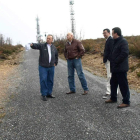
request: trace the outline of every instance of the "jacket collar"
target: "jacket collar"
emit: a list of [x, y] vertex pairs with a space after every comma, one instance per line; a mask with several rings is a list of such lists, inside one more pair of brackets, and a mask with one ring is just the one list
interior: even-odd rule
[[[76, 40], [74, 39], [72, 39], [71, 44]], [[69, 41], [66, 42], [69, 44]]]
[[111, 37], [110, 35], [106, 40], [107, 43], [108, 39], [112, 38]]
[[120, 36], [116, 39], [114, 39], [114, 43], [115, 43], [122, 39], [123, 37], [124, 36]]
[[[48, 43], [46, 41], [45, 45], [46, 43], [46, 47]], [[53, 44], [52, 42], [51, 47]]]

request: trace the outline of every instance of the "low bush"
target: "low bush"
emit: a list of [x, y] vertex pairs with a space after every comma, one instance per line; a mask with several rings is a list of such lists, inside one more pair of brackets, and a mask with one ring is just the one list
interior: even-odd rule
[[130, 37], [126, 37], [127, 40], [129, 44], [129, 53], [139, 58], [140, 58], [140, 36], [132, 36]]
[[6, 59], [7, 57], [8, 56], [14, 53], [18, 53], [21, 49], [23, 46], [21, 45], [16, 45], [16, 46], [4, 44], [5, 45], [0, 46], [0, 58], [2, 59]]
[[140, 77], [140, 72], [139, 73], [138, 71], [137, 76]]
[[[86, 39], [81, 41], [85, 49], [86, 53], [90, 53], [88, 52], [92, 53], [101, 52], [101, 54], [104, 50], [105, 43], [105, 39], [103, 38], [100, 38], [96, 39]], [[129, 53], [139, 58], [140, 58], [140, 36], [127, 36], [125, 37], [128, 42], [129, 46]], [[57, 48], [59, 53], [63, 53], [64, 52], [65, 42], [66, 44], [66, 39], [62, 38], [62, 39], [57, 38], [54, 43], [54, 44]]]

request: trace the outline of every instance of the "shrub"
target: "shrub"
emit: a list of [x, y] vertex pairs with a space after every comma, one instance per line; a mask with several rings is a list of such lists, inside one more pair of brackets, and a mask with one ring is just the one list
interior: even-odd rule
[[139, 73], [138, 71], [137, 76], [140, 77], [140, 72]]
[[8, 50], [4, 49], [3, 52], [5, 54], [12, 54], [14, 50], [12, 51], [13, 50]]
[[8, 56], [14, 53], [18, 53], [21, 49], [21, 47], [24, 47], [22, 45], [18, 45], [14, 46], [5, 44], [1, 46], [0, 47], [0, 58], [2, 59], [6, 59], [7, 57]]
[[62, 38], [63, 39], [58, 39], [54, 41], [54, 45], [55, 45], [59, 53], [63, 53], [64, 51], [65, 46], [66, 42], [66, 40]]
[[[96, 39], [89, 39], [83, 40], [81, 41], [85, 49], [86, 53], [90, 52], [91, 53], [103, 52], [105, 44], [105, 39], [103, 38], [100, 38]], [[140, 58], [140, 36], [125, 36], [127, 37], [123, 37], [127, 39], [129, 46], [129, 53], [133, 55], [135, 55], [135, 56]], [[59, 53], [63, 53], [65, 44], [66, 43], [66, 39], [64, 38], [58, 38], [57, 36], [57, 38], [54, 43], [54, 44], [57, 48]]]
[[129, 37], [126, 37], [127, 40], [129, 44], [129, 52], [130, 54], [135, 55], [135, 56], [140, 58], [140, 36], [133, 36]]

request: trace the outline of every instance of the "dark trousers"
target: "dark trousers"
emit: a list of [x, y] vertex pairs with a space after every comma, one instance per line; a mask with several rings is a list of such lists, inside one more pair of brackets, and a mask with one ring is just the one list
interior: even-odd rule
[[110, 81], [111, 87], [111, 100], [116, 101], [117, 101], [117, 92], [118, 84], [123, 98], [122, 102], [125, 104], [130, 104], [130, 93], [128, 83], [127, 77], [127, 73], [126, 72], [122, 72], [120, 73], [112, 73], [112, 76]]
[[40, 89], [42, 96], [45, 96], [53, 94], [52, 93], [53, 86], [54, 76], [55, 67], [54, 66], [52, 67], [47, 68], [45, 67], [39, 66], [39, 70], [40, 84]]

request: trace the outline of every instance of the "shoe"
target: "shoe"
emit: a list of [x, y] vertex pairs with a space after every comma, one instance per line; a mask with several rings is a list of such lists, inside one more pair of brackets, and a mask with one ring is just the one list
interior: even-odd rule
[[103, 97], [103, 99], [107, 99], [107, 97], [111, 94], [105, 94]]
[[121, 104], [116, 108], [123, 108], [131, 106], [128, 104], [121, 103], [123, 104]]
[[71, 91], [69, 92], [65, 94], [74, 94], [76, 92]]
[[47, 101], [46, 96], [42, 96], [42, 100], [45, 101]]
[[85, 95], [88, 94], [88, 91], [83, 91], [85, 92], [81, 95]]
[[107, 103], [116, 103], [118, 101], [114, 101], [110, 99], [104, 102]]
[[54, 98], [56, 97], [52, 95], [48, 95], [46, 97], [50, 98]]

